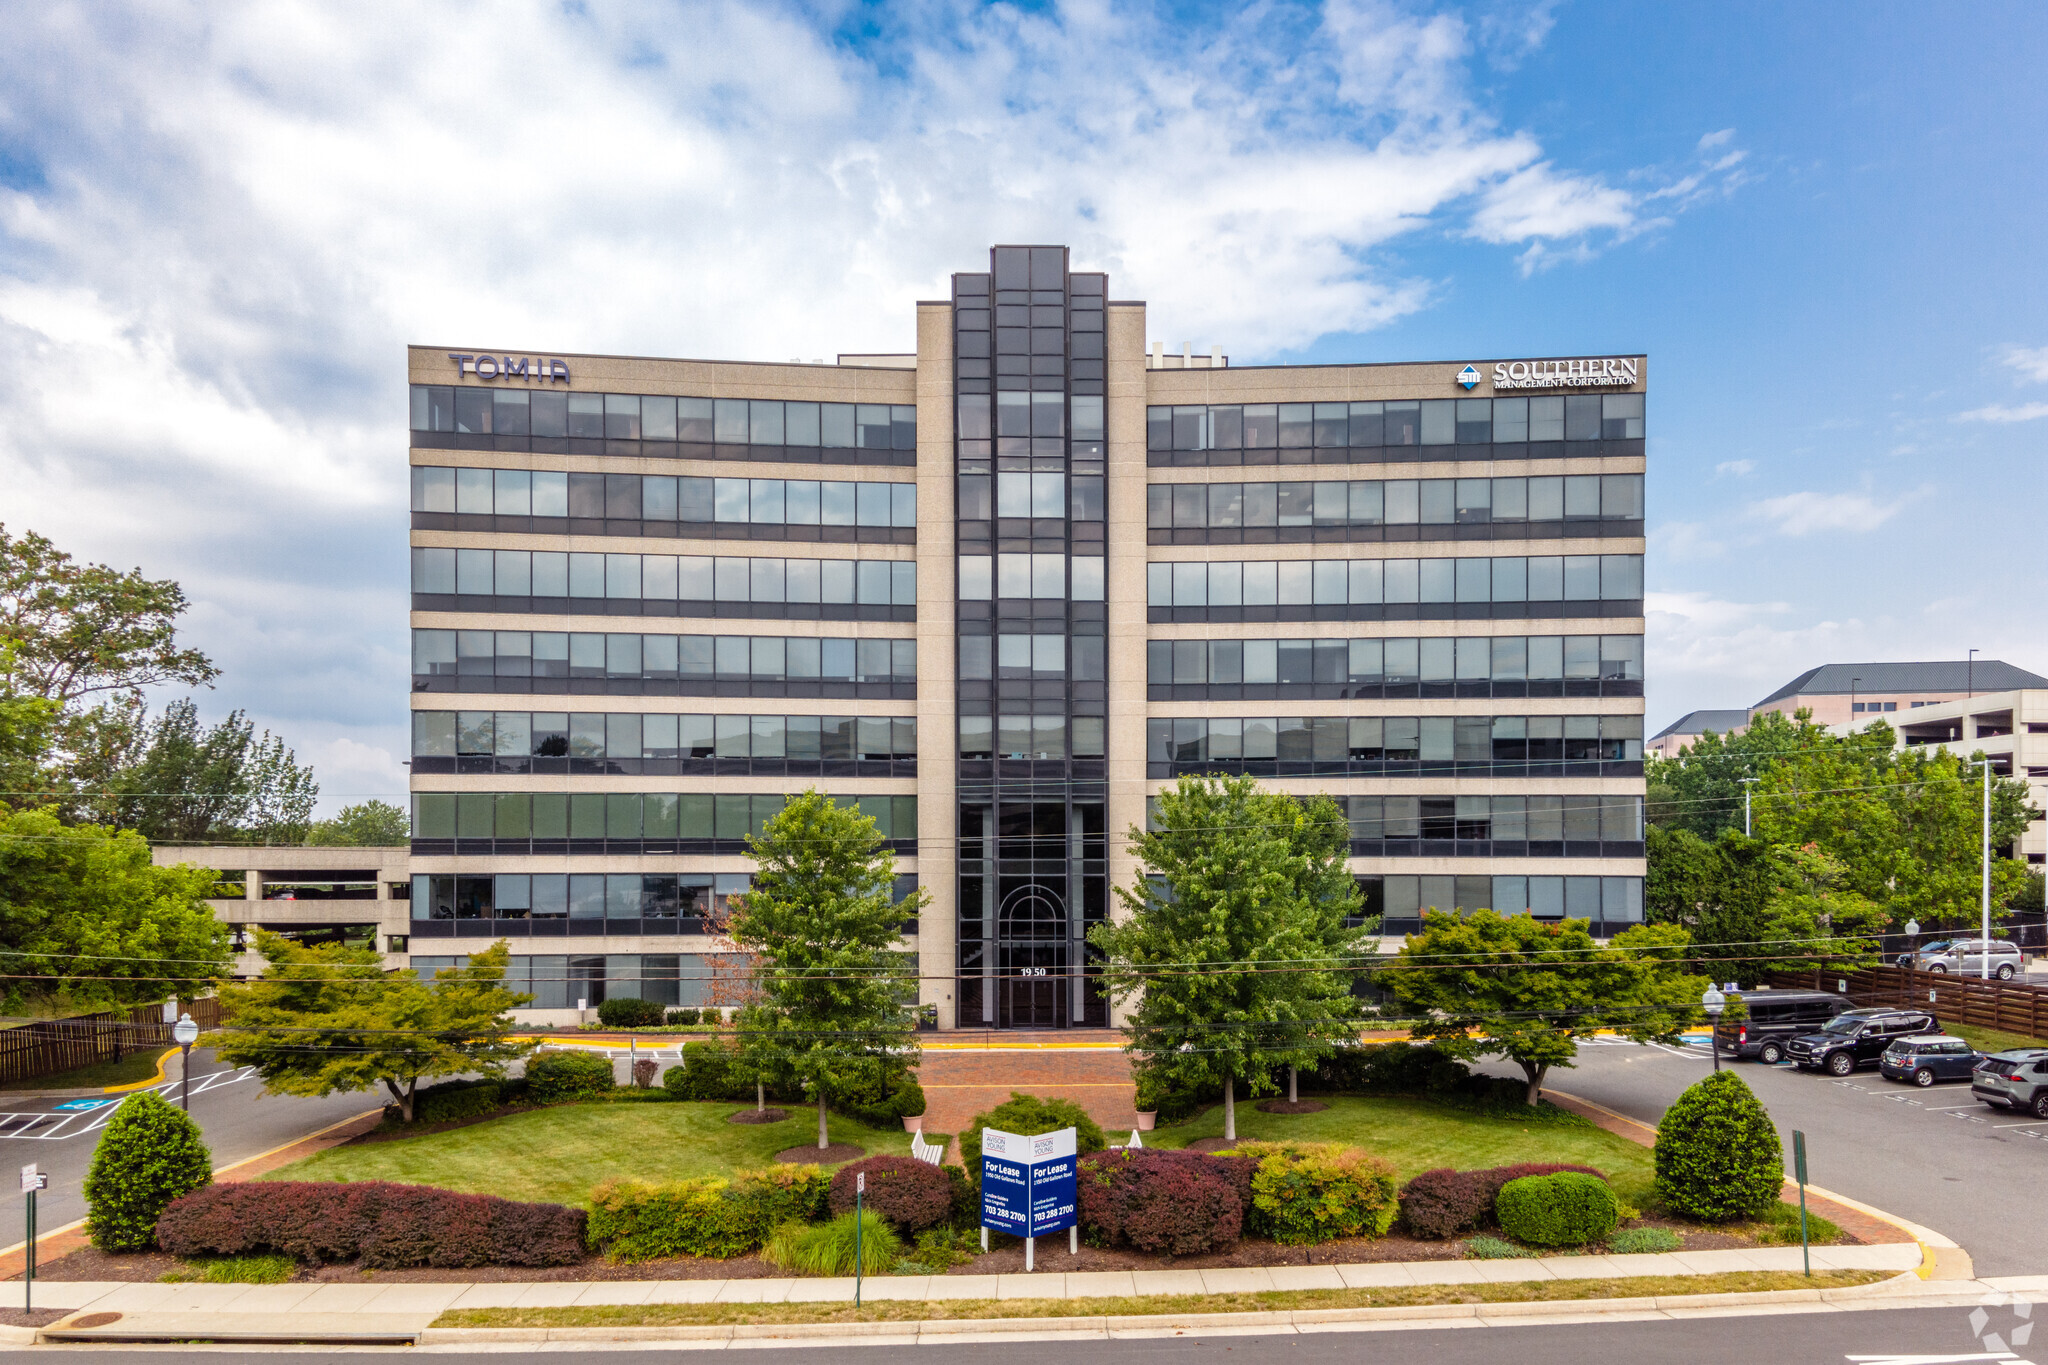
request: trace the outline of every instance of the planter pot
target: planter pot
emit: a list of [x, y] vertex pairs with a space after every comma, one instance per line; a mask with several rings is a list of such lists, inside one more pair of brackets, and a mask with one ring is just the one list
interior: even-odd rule
[[1136, 1127], [1139, 1132], [1153, 1132], [1158, 1111], [1139, 1111], [1136, 1115]]
[[902, 1116], [901, 1120], [905, 1131], [911, 1133], [921, 1133], [924, 1115]]

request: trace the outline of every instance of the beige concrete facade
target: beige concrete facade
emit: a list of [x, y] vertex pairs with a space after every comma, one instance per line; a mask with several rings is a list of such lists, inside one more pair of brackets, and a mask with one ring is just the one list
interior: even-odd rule
[[[2025, 688], [1930, 704], [1894, 715], [1856, 717], [1852, 728], [1859, 729], [1879, 718], [1893, 726], [1900, 746], [1941, 748], [1967, 759], [1980, 754], [1992, 760], [1993, 771], [2003, 777], [2019, 777], [2027, 782], [2033, 807], [2048, 811], [2048, 689]], [[2035, 820], [2021, 837], [2014, 853], [2036, 867], [2048, 862], [2048, 821]]]
[[[993, 532], [1006, 541], [962, 539], [960, 480], [968, 457], [956, 424], [956, 394], [1017, 392], [1023, 383], [992, 379], [991, 360], [956, 351], [957, 307], [953, 298], [914, 306], [915, 351], [840, 355], [836, 364], [760, 363], [531, 352], [478, 355], [460, 346], [413, 346], [407, 359], [411, 383], [436, 394], [509, 387], [547, 393], [914, 407], [915, 446], [839, 464], [704, 442], [694, 446], [626, 438], [503, 439], [508, 433], [416, 428], [409, 461], [416, 466], [576, 474], [915, 484], [915, 543], [658, 537], [615, 523], [564, 533], [449, 528], [445, 517], [410, 532], [415, 549], [838, 560], [916, 565], [915, 620], [636, 615], [630, 602], [505, 602], [503, 611], [416, 599], [415, 631], [783, 637], [800, 640], [915, 641], [916, 695], [782, 695], [720, 684], [713, 696], [604, 684], [440, 690], [415, 684], [413, 710], [536, 714], [916, 717], [916, 777], [660, 776], [635, 771], [523, 774], [421, 769], [411, 780], [416, 798], [493, 794], [755, 796], [814, 786], [840, 795], [916, 797], [915, 851], [897, 859], [928, 900], [905, 949], [919, 955], [922, 999], [943, 1029], [983, 1023], [961, 1015], [962, 924], [995, 913], [963, 902], [962, 813], [961, 716], [1011, 712], [988, 683], [970, 711], [958, 654], [970, 606], [958, 599], [961, 555], [1043, 553], [1045, 529]], [[1242, 367], [1220, 354], [1165, 353], [1148, 335], [1144, 303], [1116, 300], [1110, 290], [1098, 362], [1074, 345], [1065, 395], [1101, 396], [1104, 576], [1100, 616], [1107, 680], [1099, 712], [1106, 721], [1100, 770], [1109, 885], [1131, 885], [1141, 872], [1121, 832], [1145, 822], [1147, 798], [1169, 782], [1148, 750], [1148, 721], [1225, 716], [1600, 717], [1640, 720], [1642, 689], [1613, 695], [1244, 701], [1148, 700], [1148, 642], [1174, 640], [1499, 639], [1520, 636], [1641, 636], [1641, 616], [1232, 622], [1152, 619], [1149, 563], [1642, 555], [1641, 534], [1476, 541], [1450, 538], [1333, 544], [1147, 545], [1149, 485], [1310, 480], [1488, 479], [1644, 473], [1641, 440], [1533, 451], [1525, 446], [1460, 446], [1401, 461], [1361, 447], [1354, 462], [1223, 467], [1171, 465], [1148, 451], [1149, 409], [1173, 405], [1411, 402], [1493, 397], [1491, 361], [1471, 390], [1454, 381], [1459, 363]], [[529, 849], [453, 839], [417, 842], [403, 869], [423, 881], [422, 914], [445, 889], [501, 878], [743, 877], [750, 863], [736, 852], [619, 852], [616, 839], [543, 848], [537, 835]], [[1277, 788], [1350, 797], [1641, 797], [1639, 775], [1460, 776], [1274, 777]], [[1640, 853], [1591, 857], [1581, 849], [1478, 856], [1417, 847], [1352, 861], [1362, 878], [1641, 879]], [[700, 934], [663, 934], [569, 919], [570, 933], [513, 937], [514, 955], [575, 959], [701, 957], [720, 947]], [[413, 924], [412, 953], [455, 957], [482, 939], [459, 919]], [[1639, 379], [1628, 386], [1530, 391], [1537, 398], [1643, 392], [1647, 363], [1633, 356]], [[982, 615], [996, 636], [1048, 617]], [[527, 377], [504, 377], [505, 362], [528, 361]], [[1035, 440], [1029, 461], [1002, 469], [1044, 469]], [[1093, 555], [1071, 536], [1069, 556]]]

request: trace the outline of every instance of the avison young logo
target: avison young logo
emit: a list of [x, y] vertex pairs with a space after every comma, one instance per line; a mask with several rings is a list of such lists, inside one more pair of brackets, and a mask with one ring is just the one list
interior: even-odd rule
[[[1637, 357], [1603, 357], [1582, 359], [1498, 362], [1493, 367], [1492, 386], [1495, 391], [1524, 389], [1622, 387], [1633, 386], [1640, 379], [1640, 363]], [[1473, 386], [1464, 379], [1472, 370], [1468, 366], [1456, 378], [1468, 388]]]
[[534, 382], [571, 383], [570, 370], [563, 360], [550, 358], [506, 357], [449, 353], [449, 358], [455, 362], [459, 378], [465, 374], [481, 379], [518, 379]]

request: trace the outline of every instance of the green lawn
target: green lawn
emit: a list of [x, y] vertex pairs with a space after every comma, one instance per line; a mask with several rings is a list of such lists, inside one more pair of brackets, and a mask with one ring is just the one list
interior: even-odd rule
[[1967, 1040], [1973, 1048], [1985, 1052], [1998, 1052], [2025, 1048], [2048, 1046], [2043, 1040], [1994, 1028], [1955, 1023], [1942, 1023], [1937, 1026], [1944, 1033]]
[[[1622, 1200], [1641, 1208], [1651, 1198], [1654, 1171], [1650, 1150], [1589, 1124], [1525, 1123], [1513, 1117], [1482, 1116], [1406, 1097], [1324, 1097], [1329, 1109], [1311, 1115], [1289, 1116], [1261, 1113], [1246, 1102], [1237, 1106], [1237, 1132], [1241, 1139], [1341, 1142], [1361, 1147], [1390, 1161], [1403, 1181], [1424, 1170], [1440, 1167], [1473, 1169], [1527, 1162], [1553, 1162], [1588, 1165], [1605, 1172]], [[1200, 1138], [1222, 1136], [1222, 1109], [1218, 1106], [1189, 1121], [1144, 1136], [1146, 1145], [1173, 1148]]]
[[[729, 1175], [735, 1168], [768, 1166], [777, 1151], [816, 1140], [816, 1110], [796, 1108], [783, 1123], [757, 1126], [727, 1123], [728, 1116], [746, 1106], [732, 1103], [569, 1103], [422, 1136], [330, 1149], [261, 1177], [270, 1180], [388, 1180], [535, 1201], [585, 1205], [590, 1187], [611, 1176], [659, 1181]], [[835, 1114], [828, 1121], [833, 1142], [855, 1142], [871, 1154], [909, 1155], [909, 1133], [876, 1129]]]
[[148, 1048], [115, 1061], [95, 1064], [75, 1070], [24, 1080], [0, 1082], [0, 1091], [42, 1093], [60, 1090], [103, 1088], [151, 1081], [157, 1074], [159, 1058], [175, 1048]]

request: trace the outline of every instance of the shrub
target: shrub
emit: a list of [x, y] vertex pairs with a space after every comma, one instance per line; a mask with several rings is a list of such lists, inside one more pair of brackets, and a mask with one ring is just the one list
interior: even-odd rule
[[1096, 1151], [1078, 1164], [1079, 1221], [1105, 1246], [1122, 1241], [1143, 1251], [1186, 1256], [1233, 1245], [1242, 1236], [1244, 1205], [1236, 1176], [1249, 1170], [1248, 1164], [1198, 1153], [1153, 1149]]
[[1254, 1162], [1249, 1229], [1284, 1245], [1304, 1245], [1341, 1238], [1383, 1235], [1391, 1225], [1398, 1208], [1393, 1167], [1359, 1149], [1342, 1144], [1242, 1143], [1231, 1154], [1235, 1159]]
[[466, 1119], [488, 1114], [505, 1105], [524, 1097], [527, 1087], [517, 1082], [508, 1083], [493, 1079], [452, 1081], [422, 1089], [415, 1095], [414, 1112], [415, 1122], [432, 1123]]
[[1104, 1149], [1107, 1145], [1100, 1126], [1072, 1101], [1012, 1092], [1010, 1099], [988, 1112], [976, 1115], [959, 1138], [964, 1166], [978, 1181], [981, 1162], [981, 1132], [986, 1127], [1023, 1135], [1037, 1135], [1071, 1126], [1077, 1128], [1077, 1155], [1083, 1156]]
[[655, 1027], [663, 1024], [665, 1011], [659, 1003], [631, 997], [606, 999], [598, 1005], [598, 1020], [604, 1027], [625, 1029]]
[[282, 1254], [303, 1262], [359, 1260], [366, 1268], [469, 1267], [493, 1264], [539, 1266], [572, 1265], [584, 1257], [586, 1216], [582, 1210], [553, 1204], [524, 1203], [421, 1186], [368, 1182], [259, 1182], [209, 1186], [182, 1197], [167, 1208], [158, 1225], [158, 1243], [172, 1254], [242, 1256], [259, 1253]]
[[667, 1010], [664, 1021], [668, 1025], [694, 1025], [700, 1022], [700, 1011], [695, 1008], [679, 1008]]
[[791, 1222], [774, 1230], [763, 1248], [763, 1258], [797, 1273], [826, 1276], [845, 1276], [853, 1274], [858, 1244], [863, 1274], [872, 1275], [888, 1273], [903, 1257], [903, 1245], [885, 1218], [871, 1211], [860, 1215], [856, 1242], [856, 1216], [850, 1212], [821, 1225], [809, 1226]]
[[1712, 1073], [1683, 1092], [1661, 1121], [1654, 1153], [1656, 1192], [1672, 1210], [1692, 1218], [1716, 1222], [1761, 1216], [1777, 1203], [1784, 1179], [1782, 1147], [1768, 1114], [1743, 1080], [1731, 1070]]
[[1574, 1172], [1563, 1172], [1558, 1174], [1520, 1177], [1503, 1184], [1496, 1203], [1496, 1216], [1503, 1231], [1523, 1242], [1543, 1246], [1579, 1246], [1602, 1240], [1614, 1232], [1619, 1219], [1618, 1203], [1610, 1187], [1601, 1178]]
[[88, 1205], [87, 1232], [94, 1247], [106, 1252], [148, 1251], [156, 1242], [160, 1217], [176, 1199], [211, 1182], [211, 1157], [195, 1122], [153, 1092], [142, 1092], [124, 1100], [108, 1123], [91, 1160], [82, 1190]]
[[1158, 1122], [1171, 1125], [1192, 1117], [1221, 1099], [1221, 1085], [1178, 1086], [1154, 1070], [1140, 1068], [1135, 1075], [1136, 1085], [1135, 1105], [1139, 1112], [1156, 1112]]
[[1668, 1229], [1656, 1227], [1636, 1227], [1615, 1232], [1607, 1241], [1609, 1253], [1620, 1254], [1666, 1253], [1683, 1249], [1683, 1239]]
[[616, 1086], [612, 1060], [600, 1053], [578, 1049], [545, 1051], [527, 1061], [524, 1074], [531, 1097], [535, 1103], [548, 1104], [568, 1100], [609, 1094]]
[[913, 1234], [943, 1224], [951, 1214], [952, 1194], [949, 1178], [940, 1168], [909, 1158], [878, 1154], [845, 1165], [831, 1176], [828, 1205], [834, 1215], [853, 1211], [856, 1201], [856, 1185], [859, 1174], [867, 1175], [863, 1207], [881, 1215], [900, 1231]]
[[728, 1259], [754, 1251], [780, 1224], [807, 1221], [824, 1214], [829, 1182], [817, 1166], [799, 1165], [738, 1172], [732, 1181], [705, 1179], [659, 1184], [622, 1180], [606, 1180], [591, 1191], [590, 1239], [615, 1259], [625, 1261], [665, 1259], [682, 1255]]
[[1354, 1093], [1369, 1091], [1406, 1094], [1434, 1094], [1455, 1089], [1471, 1075], [1464, 1064], [1447, 1056], [1433, 1046], [1399, 1041], [1341, 1047], [1317, 1065], [1312, 1076], [1317, 1089]]
[[895, 1126], [903, 1118], [926, 1113], [926, 1097], [916, 1077], [906, 1072], [878, 1099], [871, 1102], [844, 1105], [843, 1110], [871, 1126], [885, 1128]]
[[1446, 1240], [1483, 1227], [1491, 1217], [1496, 1190], [1485, 1171], [1461, 1172], [1441, 1167], [1418, 1174], [1403, 1187], [1399, 1198], [1400, 1216], [1410, 1232], [1418, 1238]]
[[947, 1177], [950, 1196], [949, 1221], [956, 1228], [974, 1228], [979, 1226], [981, 1207], [980, 1194], [974, 1177], [962, 1166], [946, 1164], [939, 1167]]
[[754, 1085], [740, 1074], [736, 1049], [718, 1042], [688, 1043], [682, 1048], [682, 1065], [667, 1068], [662, 1077], [663, 1086], [677, 1099], [701, 1101], [725, 1101], [752, 1100], [755, 1096]]
[[977, 1233], [966, 1229], [940, 1229], [930, 1229], [918, 1236], [913, 1259], [928, 1268], [927, 1273], [942, 1273], [954, 1266], [972, 1261], [980, 1252]]

